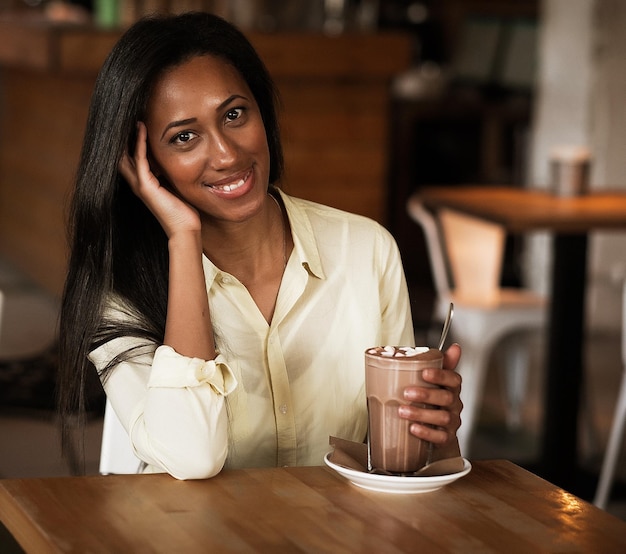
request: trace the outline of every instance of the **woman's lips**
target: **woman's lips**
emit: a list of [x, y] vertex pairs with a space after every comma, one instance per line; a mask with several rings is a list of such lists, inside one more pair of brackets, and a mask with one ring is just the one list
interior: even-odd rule
[[250, 176], [253, 170], [248, 170], [243, 176], [234, 179], [227, 182], [223, 182], [207, 185], [213, 189], [227, 192], [231, 192], [236, 190], [244, 185]]

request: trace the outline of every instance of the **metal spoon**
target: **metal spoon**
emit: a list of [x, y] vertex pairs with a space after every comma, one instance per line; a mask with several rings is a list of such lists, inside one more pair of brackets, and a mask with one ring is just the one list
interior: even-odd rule
[[441, 351], [443, 347], [450, 328], [453, 315], [454, 311], [454, 307], [453, 303], [450, 303], [449, 307], [444, 323], [442, 333], [439, 344], [438, 349]]

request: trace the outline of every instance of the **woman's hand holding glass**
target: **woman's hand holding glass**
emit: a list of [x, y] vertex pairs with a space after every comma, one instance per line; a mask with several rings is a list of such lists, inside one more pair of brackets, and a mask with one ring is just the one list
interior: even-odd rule
[[444, 352], [443, 369], [432, 368], [424, 370], [422, 375], [424, 380], [437, 386], [433, 388], [423, 387], [407, 387], [404, 392], [405, 399], [415, 403], [432, 405], [436, 408], [425, 408], [414, 405], [406, 405], [399, 408], [400, 416], [413, 421], [410, 430], [412, 434], [435, 445], [435, 450], [439, 450], [437, 457], [447, 457], [447, 455], [458, 455], [458, 446], [456, 438], [456, 434], [461, 424], [460, 414], [463, 406], [460, 398], [461, 384], [461, 377], [455, 370], [461, 355], [461, 347], [457, 344], [453, 344]]

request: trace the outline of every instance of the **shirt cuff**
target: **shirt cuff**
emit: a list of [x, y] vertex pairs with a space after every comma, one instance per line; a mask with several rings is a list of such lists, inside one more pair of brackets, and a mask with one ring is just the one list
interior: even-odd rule
[[161, 345], [155, 351], [148, 387], [178, 388], [189, 387], [196, 387], [208, 383], [216, 393], [225, 396], [232, 392], [237, 387], [237, 381], [231, 369], [220, 354], [213, 360], [208, 361], [198, 358], [191, 358], [178, 354], [171, 346]]

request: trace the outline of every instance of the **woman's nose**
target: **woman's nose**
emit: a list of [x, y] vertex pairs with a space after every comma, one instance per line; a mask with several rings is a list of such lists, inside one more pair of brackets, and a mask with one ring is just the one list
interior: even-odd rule
[[234, 140], [224, 133], [214, 133], [211, 138], [209, 148], [209, 162], [214, 169], [222, 169], [230, 166], [236, 161], [238, 149]]

